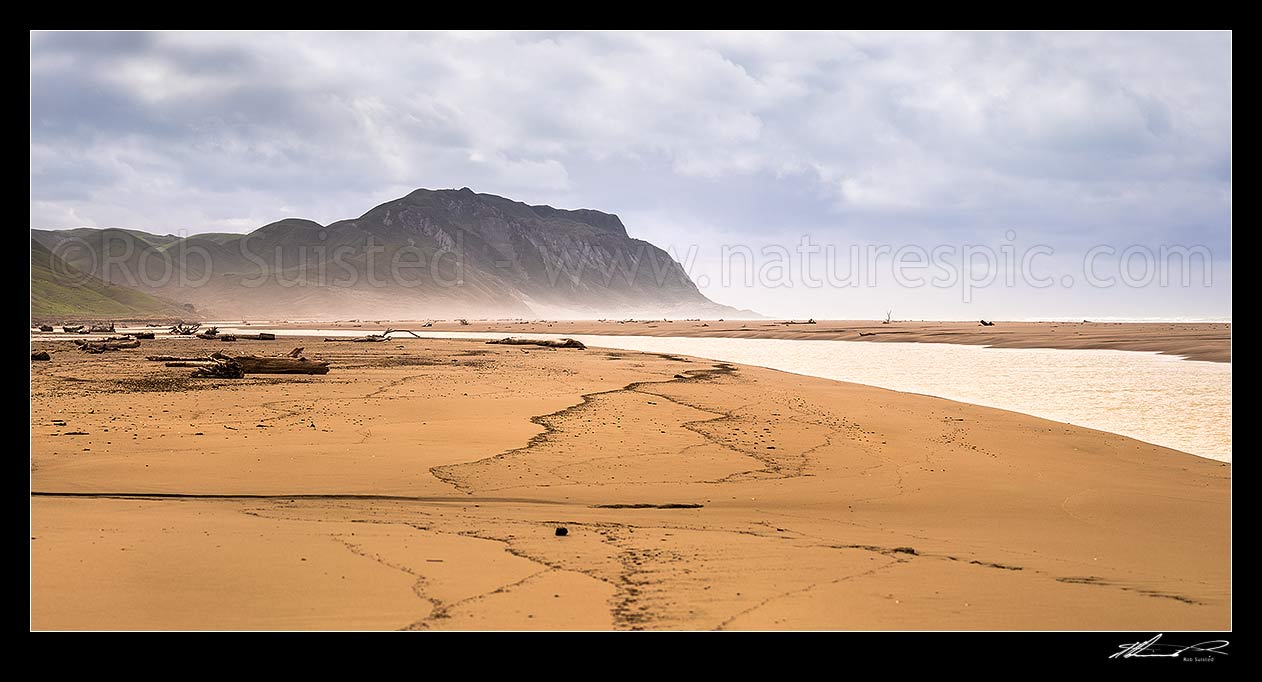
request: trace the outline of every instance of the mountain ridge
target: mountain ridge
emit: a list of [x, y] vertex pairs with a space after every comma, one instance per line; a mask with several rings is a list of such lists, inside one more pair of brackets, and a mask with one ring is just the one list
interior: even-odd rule
[[112, 284], [191, 303], [200, 309], [228, 316], [291, 317], [482, 317], [759, 316], [710, 301], [666, 252], [647, 241], [631, 238], [618, 215], [593, 209], [564, 209], [530, 204], [491, 194], [476, 193], [469, 188], [436, 190], [417, 189], [400, 198], [381, 203], [357, 217], [324, 224], [295, 216], [273, 221], [244, 234], [157, 235], [131, 229], [32, 230], [32, 238], [74, 266]]

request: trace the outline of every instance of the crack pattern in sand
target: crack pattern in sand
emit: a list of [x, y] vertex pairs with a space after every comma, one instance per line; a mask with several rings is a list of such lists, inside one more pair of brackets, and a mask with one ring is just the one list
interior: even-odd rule
[[[699, 482], [722, 483], [745, 479], [785, 478], [803, 475], [812, 454], [829, 445], [834, 429], [820, 426], [819, 440], [807, 448], [796, 451], [769, 444], [772, 429], [755, 416], [742, 414], [742, 409], [718, 409], [697, 403], [669, 390], [673, 386], [706, 382], [708, 390], [723, 391], [722, 380], [735, 374], [736, 368], [721, 362], [708, 368], [687, 370], [666, 381], [637, 381], [621, 388], [585, 394], [580, 403], [531, 420], [544, 428], [524, 446], [476, 461], [431, 468], [432, 475], [466, 493], [563, 486]], [[761, 436], [749, 436], [756, 427]]]
[[[314, 398], [284, 393], [304, 380], [256, 401], [260, 383], [222, 387], [233, 408], [173, 395], [186, 418], [223, 421], [225, 442], [249, 434], [283, 444], [280, 433], [311, 435], [282, 453], [305, 455], [310, 441], [343, 459], [345, 469], [288, 489], [282, 475], [258, 492], [188, 474], [165, 489], [122, 475], [98, 489], [51, 485], [33, 494], [36, 505], [87, 505], [124, 532], [135, 508], [166, 509], [195, 519], [245, 515], [269, 520], [268, 532], [291, 525], [319, 541], [372, 567], [358, 575], [387, 581], [400, 629], [634, 629], [915, 628], [930, 624], [983, 629], [1032, 623], [1013, 603], [1039, 611], [1041, 622], [1071, 628], [1085, 612], [1097, 617], [1090, 627], [1133, 628], [1127, 613], [1151, 614], [1148, 623], [1185, 623], [1185, 614], [1212, 614], [1226, 602], [1214, 576], [1184, 579], [1174, 567], [1092, 560], [1125, 519], [1065, 510], [1061, 501], [1081, 486], [1049, 485], [1047, 509], [1024, 488], [1003, 489], [1014, 470], [1013, 448], [1071, 435], [1068, 428], [1051, 431], [965, 406], [839, 384], [822, 387], [788, 375], [675, 356], [606, 352], [581, 382], [556, 354], [475, 348], [440, 356], [366, 361], [352, 353], [338, 359], [358, 374], [320, 383], [331, 394]], [[557, 380], [518, 403], [493, 447], [448, 438], [441, 458], [425, 448], [423, 422], [441, 408], [452, 422], [467, 418], [463, 406], [492, 410], [541, 375]], [[1008, 519], [1097, 542], [1091, 551], [1050, 541], [1057, 552], [1022, 537], [972, 532], [978, 525], [1003, 526]], [[339, 487], [362, 472], [382, 443], [397, 443], [398, 461], [380, 477], [391, 488]], [[939, 489], [939, 474], [958, 468], [975, 477], [946, 480], [996, 494], [1001, 510]], [[80, 460], [62, 456], [31, 461], [43, 481], [77, 483], [75, 477], [51, 478], [44, 468], [73, 473]], [[81, 413], [55, 412], [95, 431], [106, 423], [86, 407]], [[337, 412], [336, 434], [314, 433], [310, 416]], [[1025, 484], [1059, 473], [1028, 457]], [[498, 376], [505, 367], [534, 363], [510, 378]], [[98, 380], [87, 388], [110, 393], [109, 381]], [[208, 460], [221, 454], [208, 446], [197, 452]], [[177, 404], [145, 405], [150, 413]], [[1101, 500], [1123, 499], [1111, 488]]]

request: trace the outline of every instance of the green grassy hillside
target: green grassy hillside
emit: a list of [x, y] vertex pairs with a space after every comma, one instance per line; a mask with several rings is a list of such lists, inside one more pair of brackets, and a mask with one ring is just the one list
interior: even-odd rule
[[88, 276], [68, 265], [42, 245], [31, 240], [31, 319], [52, 320], [121, 317], [179, 317], [188, 315], [190, 311], [179, 304], [161, 299], [130, 288], [107, 284], [98, 279]]

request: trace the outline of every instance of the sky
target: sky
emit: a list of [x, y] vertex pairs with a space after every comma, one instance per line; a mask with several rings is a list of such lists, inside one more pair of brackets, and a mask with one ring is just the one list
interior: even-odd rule
[[1231, 34], [1227, 32], [979, 32], [459, 33], [33, 32], [30, 39], [30, 228], [121, 227], [160, 233], [245, 232], [287, 216], [327, 223], [356, 216], [418, 188], [462, 188], [563, 208], [592, 208], [620, 215], [630, 235], [670, 250], [710, 299], [782, 317], [930, 319], [1231, 319]]

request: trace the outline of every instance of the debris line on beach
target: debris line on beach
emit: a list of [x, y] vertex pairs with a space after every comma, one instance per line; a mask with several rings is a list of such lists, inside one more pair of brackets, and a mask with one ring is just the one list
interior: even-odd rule
[[584, 344], [572, 338], [554, 339], [527, 339], [512, 337], [507, 337], [503, 339], [486, 341], [490, 344], [515, 345], [532, 345], [553, 348], [563, 348], [586, 349]]

